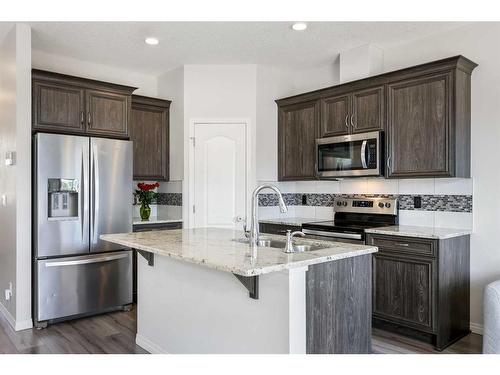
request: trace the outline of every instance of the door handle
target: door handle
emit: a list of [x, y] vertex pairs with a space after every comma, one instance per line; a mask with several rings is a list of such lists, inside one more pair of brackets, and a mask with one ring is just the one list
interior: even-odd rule
[[353, 120], [354, 116], [354, 115], [353, 113], [350, 117], [350, 119], [351, 127], [356, 128], [356, 126]]
[[127, 252], [126, 254], [112, 255], [102, 257], [85, 259], [51, 262], [45, 263], [45, 267], [57, 267], [77, 265], [90, 264], [95, 263], [99, 263], [116, 260], [125, 258], [129, 256]]
[[88, 112], [88, 125], [91, 125], [91, 112]]
[[361, 160], [363, 169], [367, 169], [366, 152], [367, 139], [362, 142], [361, 151]]
[[349, 128], [348, 120], [349, 116], [350, 115], [346, 115], [345, 120], [345, 125], [348, 130]]
[[93, 173], [92, 177], [93, 183], [93, 212], [92, 239], [92, 243], [98, 243], [98, 236], [99, 230], [98, 232], [99, 222], [99, 189], [100, 191], [99, 182], [99, 173], [98, 152], [96, 144], [92, 144], [92, 155], [93, 167], [92, 169]]
[[81, 111], [80, 114], [80, 122], [82, 126], [84, 123], [84, 118], [85, 114], [84, 111]]

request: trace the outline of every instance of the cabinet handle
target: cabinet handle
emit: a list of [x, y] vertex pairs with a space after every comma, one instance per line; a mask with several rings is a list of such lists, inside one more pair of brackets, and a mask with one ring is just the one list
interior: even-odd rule
[[397, 246], [405, 247], [409, 247], [409, 244], [407, 243], [397, 243]]
[[91, 125], [91, 112], [88, 112], [88, 125]]
[[345, 125], [348, 130], [349, 128], [348, 120], [349, 116], [350, 115], [346, 115], [345, 120]]
[[356, 126], [353, 120], [354, 116], [353, 113], [350, 117], [350, 119], [351, 127], [356, 128]]
[[391, 167], [391, 157], [390, 155], [387, 159], [387, 166], [389, 170], [393, 169]]
[[80, 120], [82, 126], [84, 123], [84, 118], [85, 114], [84, 111], [81, 111], [80, 114]]

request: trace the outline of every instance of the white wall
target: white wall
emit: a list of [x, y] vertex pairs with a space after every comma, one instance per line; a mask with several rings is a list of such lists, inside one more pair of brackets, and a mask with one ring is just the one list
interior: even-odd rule
[[[31, 317], [31, 110], [31, 31], [28, 25], [16, 24], [0, 43], [0, 154], [2, 158], [0, 165], [0, 195], [6, 197], [6, 204], [0, 208], [0, 309], [6, 316], [10, 324], [17, 330], [29, 328], [32, 326]], [[7, 151], [15, 153], [15, 165], [6, 166], [2, 159]], [[5, 300], [4, 289], [8, 288], [9, 282], [13, 284], [13, 295], [10, 301]]]
[[116, 67], [77, 59], [58, 55], [50, 54], [37, 50], [32, 50], [32, 64], [33, 68], [51, 71], [86, 78], [130, 86], [139, 88], [133, 94], [156, 97], [157, 93], [157, 77], [154, 75], [148, 75], [131, 71]]
[[[157, 88], [158, 97], [172, 101], [170, 108], [170, 160], [170, 181], [183, 180], [184, 166], [183, 160], [184, 156], [184, 67], [179, 68], [172, 70], [158, 77]], [[160, 186], [160, 191], [163, 191]]]
[[500, 50], [496, 47], [500, 34], [500, 23], [476, 23], [452, 31], [438, 34], [400, 46], [385, 51], [384, 69], [387, 71], [455, 55], [461, 54], [479, 64], [472, 74], [472, 174], [474, 181], [473, 211], [475, 232], [471, 238], [471, 321], [476, 324], [482, 324], [482, 295], [485, 284], [500, 278], [500, 249], [496, 242], [497, 234], [500, 227], [500, 199], [498, 193], [500, 177], [496, 154], [500, 148], [500, 107], [497, 102], [500, 97]]

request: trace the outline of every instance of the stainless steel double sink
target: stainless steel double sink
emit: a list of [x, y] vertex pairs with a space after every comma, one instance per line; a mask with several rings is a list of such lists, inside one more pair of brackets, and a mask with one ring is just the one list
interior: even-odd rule
[[[262, 247], [267, 247], [279, 249], [284, 250], [286, 246], [286, 241], [277, 240], [273, 239], [261, 239], [257, 242], [257, 246]], [[294, 244], [293, 246], [294, 252], [314, 251], [324, 249], [329, 247], [329, 245], [309, 244]], [[247, 239], [241, 239], [237, 242], [247, 243], [250, 241]]]

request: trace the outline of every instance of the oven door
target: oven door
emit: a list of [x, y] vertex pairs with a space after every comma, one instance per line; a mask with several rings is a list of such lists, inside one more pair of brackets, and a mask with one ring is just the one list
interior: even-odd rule
[[384, 169], [382, 165], [383, 158], [382, 131], [373, 132], [318, 139], [316, 141], [316, 165], [318, 177], [323, 178], [353, 177], [360, 176], [382, 176]]

